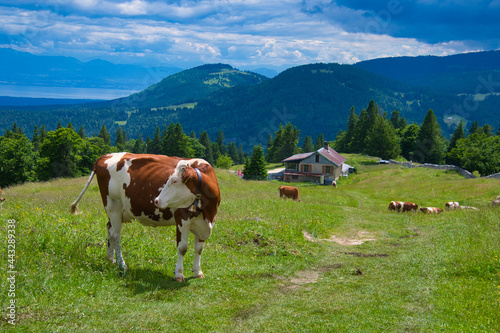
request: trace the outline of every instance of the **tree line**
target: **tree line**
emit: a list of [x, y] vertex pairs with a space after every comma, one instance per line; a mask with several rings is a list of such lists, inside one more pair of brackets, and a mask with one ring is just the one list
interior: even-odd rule
[[44, 181], [54, 178], [64, 177], [66, 178], [83, 176], [90, 173], [95, 161], [101, 156], [108, 153], [125, 151], [135, 153], [144, 153], [159, 154], [192, 158], [203, 158], [213, 165], [222, 168], [228, 168], [234, 164], [243, 164], [247, 155], [243, 150], [242, 146], [237, 147], [233, 141], [226, 145], [223, 131], [219, 131], [216, 139], [213, 143], [206, 131], [201, 132], [197, 139], [195, 133], [185, 134], [180, 123], [164, 126], [163, 130], [157, 127], [153, 138], [143, 139], [141, 135], [136, 139], [129, 139], [125, 131], [120, 126], [117, 130], [115, 142], [111, 143], [111, 136], [103, 124], [98, 135], [87, 137], [83, 126], [76, 132], [71, 123], [64, 127], [59, 123], [55, 131], [46, 131], [45, 126], [35, 126], [31, 140], [27, 137], [15, 122], [13, 127], [0, 137], [0, 186], [5, 187], [31, 181]]
[[[143, 139], [140, 133], [136, 139], [129, 139], [125, 130], [120, 127], [116, 131], [114, 144], [105, 125], [102, 126], [98, 134], [90, 137], [86, 136], [84, 126], [76, 131], [70, 122], [65, 128], [59, 123], [55, 131], [46, 131], [44, 126], [35, 126], [31, 141], [16, 124], [0, 138], [0, 186], [4, 187], [29, 181], [43, 181], [59, 177], [76, 177], [88, 174], [97, 158], [106, 153], [124, 151], [135, 153], [159, 154], [189, 158], [203, 158], [213, 165], [222, 168], [228, 168], [234, 164], [244, 164], [244, 174], [247, 179], [267, 179], [266, 163], [279, 163], [284, 159], [295, 154], [314, 151], [322, 147], [325, 140], [323, 134], [319, 134], [314, 144], [312, 137], [306, 136], [299, 148], [300, 130], [290, 123], [281, 125], [274, 135], [270, 135], [264, 149], [261, 145], [254, 147], [250, 157], [244, 152], [241, 143], [238, 147], [233, 141], [226, 144], [223, 131], [219, 130], [216, 140], [212, 142], [207, 132], [185, 134], [180, 123], [171, 123], [161, 129], [158, 125], [152, 138]], [[401, 158], [419, 163], [454, 164], [472, 172], [476, 171], [483, 176], [500, 171], [500, 129], [495, 133], [489, 124], [480, 127], [476, 120], [467, 131], [461, 121], [448, 141], [443, 135], [433, 110], [428, 111], [421, 125], [415, 123], [409, 124], [405, 118], [400, 116], [398, 110], [393, 111], [389, 117], [386, 113], [381, 114], [373, 99], [358, 115], [352, 106], [347, 122], [345, 131], [340, 130], [331, 146], [341, 153], [360, 153], [387, 159]]]
[[366, 109], [362, 110], [358, 116], [353, 108], [351, 108], [345, 131], [340, 131], [334, 143], [335, 150], [346, 153], [361, 153], [386, 159], [394, 159], [401, 156], [408, 160], [420, 163], [451, 164], [459, 166], [472, 172], [477, 170], [482, 177], [500, 171], [500, 126], [495, 134], [492, 127], [488, 124], [480, 127], [477, 121], [473, 122], [470, 128], [466, 131], [462, 120], [456, 128], [449, 141], [443, 136], [440, 127], [433, 110], [429, 109], [421, 125], [415, 123], [409, 124], [404, 117], [400, 118], [398, 110], [393, 111], [389, 117], [385, 114], [380, 114], [378, 107], [372, 100]]
[[[386, 113], [381, 113], [373, 99], [366, 108], [357, 115], [353, 106], [350, 111], [345, 131], [340, 130], [331, 146], [340, 153], [360, 153], [387, 159], [403, 158], [417, 163], [448, 164], [456, 165], [472, 172], [477, 171], [482, 177], [500, 171], [500, 126], [495, 134], [489, 124], [480, 127], [477, 121], [473, 122], [470, 128], [466, 131], [462, 120], [456, 128], [449, 141], [443, 135], [433, 110], [429, 109], [421, 125], [415, 123], [409, 124], [405, 118], [401, 117], [398, 110], [393, 111], [389, 117]], [[285, 127], [281, 126], [275, 133], [274, 138], [270, 135], [267, 145], [267, 153], [263, 159], [263, 152], [261, 147], [255, 147], [250, 160], [245, 166], [245, 178], [252, 179], [266, 179], [265, 162], [275, 163], [295, 154], [317, 150], [323, 146], [324, 138], [320, 133], [314, 145], [311, 136], [306, 136], [301, 147], [298, 146], [300, 130], [289, 123]]]

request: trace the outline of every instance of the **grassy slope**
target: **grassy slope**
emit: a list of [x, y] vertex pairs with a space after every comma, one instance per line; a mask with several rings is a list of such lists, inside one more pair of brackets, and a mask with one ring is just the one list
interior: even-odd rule
[[[186, 284], [172, 281], [176, 258], [174, 228], [147, 228], [137, 223], [127, 224], [122, 233], [124, 257], [130, 269], [124, 277], [104, 260], [106, 249], [106, 220], [95, 180], [80, 204], [82, 215], [69, 215], [68, 207], [82, 189], [86, 178], [30, 184], [4, 189], [3, 196], [7, 198], [1, 214], [3, 236], [7, 219], [16, 219], [17, 269], [19, 273], [16, 286], [19, 321], [15, 327], [21, 331], [141, 331], [145, 330], [174, 332], [197, 331], [235, 332], [341, 331], [360, 332], [496, 331], [500, 330], [500, 236], [499, 211], [490, 207], [491, 199], [500, 194], [499, 180], [465, 179], [455, 173], [426, 169], [407, 169], [397, 166], [374, 166], [356, 156], [359, 173], [339, 182], [339, 188], [301, 185], [300, 191], [301, 202], [279, 199], [277, 189], [282, 183], [243, 181], [226, 171], [218, 170], [222, 201], [213, 235], [206, 243], [202, 264], [206, 279], [187, 279]], [[478, 207], [480, 211], [446, 212], [440, 215], [402, 214], [386, 211], [390, 200], [414, 201], [421, 205], [443, 207], [445, 202], [451, 200]], [[374, 238], [360, 245], [342, 245], [326, 240], [333, 235], [339, 238]], [[1, 305], [3, 318], [8, 304], [6, 276], [1, 274]], [[7, 238], [2, 236], [2, 272], [7, 263]], [[185, 261], [186, 272], [191, 271], [193, 236]], [[315, 241], [305, 239], [303, 230], [312, 235]], [[0, 328], [11, 326], [2, 320]]]

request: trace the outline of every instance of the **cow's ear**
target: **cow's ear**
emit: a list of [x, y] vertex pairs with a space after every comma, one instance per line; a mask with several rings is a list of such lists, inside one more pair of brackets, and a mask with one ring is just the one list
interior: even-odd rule
[[194, 169], [190, 167], [186, 167], [183, 172], [181, 176], [182, 182], [185, 183], [186, 183], [193, 177]]

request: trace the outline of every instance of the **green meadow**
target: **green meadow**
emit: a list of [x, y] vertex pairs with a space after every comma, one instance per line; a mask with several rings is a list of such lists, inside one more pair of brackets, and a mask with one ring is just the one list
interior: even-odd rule
[[[88, 177], [27, 184], [3, 189], [4, 204], [0, 214], [2, 242], [0, 246], [1, 274], [1, 331], [38, 332], [359, 332], [499, 332], [500, 327], [500, 207], [491, 207], [491, 201], [500, 194], [500, 181], [492, 179], [466, 179], [454, 172], [421, 168], [409, 169], [396, 165], [373, 165], [371, 160], [355, 155], [348, 155], [348, 163], [357, 167], [358, 172], [338, 181], [338, 187], [298, 184], [301, 202], [278, 198], [278, 187], [284, 183], [263, 181], [244, 181], [228, 170], [217, 170], [222, 199], [213, 234], [205, 243], [201, 263], [206, 279], [193, 279], [190, 274], [193, 258], [193, 235], [184, 262], [186, 283], [178, 283], [172, 278], [177, 258], [174, 227], [149, 228], [135, 222], [125, 225], [122, 231], [122, 250], [129, 269], [124, 275], [105, 260], [107, 241], [106, 217], [95, 178], [79, 205], [82, 214], [70, 215], [69, 206], [82, 189]], [[391, 200], [411, 201], [423, 206], [443, 207], [446, 201], [459, 201], [461, 205], [474, 206], [479, 210], [446, 211], [437, 215], [389, 212], [387, 208]], [[9, 324], [10, 304], [15, 299], [15, 325]], [[15, 261], [9, 261], [9, 246], [15, 240]], [[14, 284], [9, 270], [16, 271]], [[8, 236], [14, 227], [15, 239]]]

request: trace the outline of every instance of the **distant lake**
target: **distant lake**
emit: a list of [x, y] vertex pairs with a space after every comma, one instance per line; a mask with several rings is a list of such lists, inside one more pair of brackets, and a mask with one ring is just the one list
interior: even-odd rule
[[0, 85], [0, 96], [19, 97], [44, 98], [69, 99], [90, 99], [109, 100], [128, 96], [138, 91], [133, 90], [112, 89], [90, 88], [55, 87], [39, 86], [26, 86], [4, 85]]

